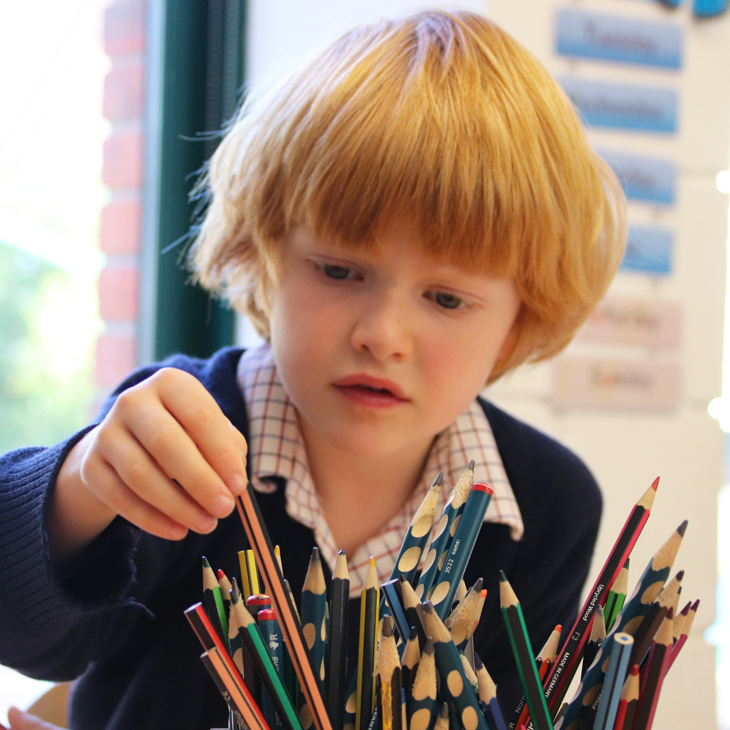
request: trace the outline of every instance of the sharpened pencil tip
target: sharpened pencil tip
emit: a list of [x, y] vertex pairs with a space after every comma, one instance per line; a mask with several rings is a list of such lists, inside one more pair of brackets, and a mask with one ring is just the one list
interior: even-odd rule
[[202, 559], [202, 563], [203, 567], [208, 569], [212, 569], [208, 560], [206, 556], [203, 556]]
[[443, 481], [443, 473], [439, 472], [432, 485], [433, 486], [441, 486]]
[[475, 467], [475, 462], [472, 458], [468, 464], [466, 468], [473, 471]]
[[660, 479], [659, 475], [654, 481], [651, 486], [651, 487], [656, 493]]
[[677, 532], [682, 536], [684, 536], [688, 524], [688, 520], [684, 520], [677, 529]]
[[506, 582], [507, 580], [506, 576], [503, 570], [500, 570], [499, 573], [500, 578], [500, 582]]

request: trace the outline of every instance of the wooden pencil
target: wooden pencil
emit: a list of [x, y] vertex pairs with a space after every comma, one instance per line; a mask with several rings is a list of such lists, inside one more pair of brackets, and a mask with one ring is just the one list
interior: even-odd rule
[[402, 657], [402, 665], [401, 676], [405, 699], [406, 713], [408, 718], [411, 714], [411, 699], [412, 685], [414, 681], [421, 658], [421, 654], [417, 630], [414, 626], [405, 645]]
[[625, 681], [622, 691], [613, 730], [632, 730], [634, 720], [640, 692], [640, 678], [639, 680], [640, 669], [638, 665], [633, 665]]
[[217, 578], [211, 567], [207, 558], [203, 555], [202, 560], [203, 590], [204, 602], [211, 622], [221, 638], [228, 652], [228, 624], [220, 588]]
[[236, 499], [237, 508], [249, 541], [255, 553], [258, 570], [260, 571], [272, 600], [299, 682], [317, 730], [331, 730], [331, 725], [315, 674], [311, 664], [294, 606], [289, 592], [285, 587], [281, 573], [269, 536], [258, 507], [253, 489], [249, 483], [246, 491]]
[[473, 483], [474, 473], [474, 462], [470, 461], [451, 493], [440, 518], [419, 579], [415, 590], [419, 600], [426, 600], [441, 567], [441, 558], [452, 536], [452, 527], [457, 519], [462, 513]]
[[377, 673], [380, 680], [380, 710], [379, 719], [382, 730], [401, 730], [402, 705], [401, 688], [401, 666], [391, 622], [387, 617], [382, 623], [382, 632], [380, 638], [377, 655]]
[[402, 574], [410, 583], [415, 575], [435, 520], [442, 484], [443, 474], [439, 472], [412, 519], [396, 560], [390, 579], [397, 579]]
[[501, 608], [514, 657], [516, 662], [532, 723], [539, 730], [552, 730], [553, 727], [539, 676], [535, 665], [534, 656], [519, 602], [504, 573], [500, 570], [500, 598]]
[[591, 697], [603, 683], [607, 663], [604, 659], [609, 656], [612, 649], [614, 635], [618, 632], [633, 634], [638, 627], [662, 588], [670, 572], [688, 523], [684, 521], [655, 554], [642, 575], [633, 593], [627, 601], [612, 630], [598, 651], [597, 659], [586, 673], [575, 695], [556, 725], [556, 730], [562, 727], [567, 727], [578, 719], [582, 719], [590, 709], [592, 702]]
[[617, 615], [621, 612], [627, 593], [630, 563], [630, 558], [627, 558], [612, 587], [609, 591], [607, 600], [604, 608], [606, 628], [610, 631]]
[[236, 686], [236, 692], [242, 694], [242, 706], [237, 708], [243, 717], [250, 730], [268, 730], [268, 725], [256, 703], [244, 683], [241, 677], [201, 603], [196, 603], [184, 612], [206, 653], [217, 650], [220, 655], [222, 663], [226, 665], [227, 687], [232, 681]]
[[478, 613], [481, 601], [481, 595], [483, 579], [479, 578], [475, 584], [469, 590], [465, 598], [446, 620], [445, 624], [450, 631], [453, 641], [461, 652], [472, 635], [478, 622]]
[[334, 730], [341, 730], [343, 724], [346, 686], [347, 656], [347, 644], [349, 613], [349, 590], [350, 582], [346, 556], [342, 550], [338, 555], [332, 581], [330, 605], [330, 635], [327, 698], [327, 705], [329, 714]]
[[375, 665], [376, 645], [379, 608], [379, 586], [375, 561], [371, 556], [366, 579], [361, 593], [359, 646], [358, 661], [358, 677], [356, 730], [367, 730], [373, 711], [375, 695], [374, 691], [373, 676]]
[[229, 630], [229, 637], [231, 630], [236, 632], [237, 641], [241, 646], [240, 657], [240, 662], [243, 668], [242, 673], [245, 683], [254, 699], [259, 701], [261, 697], [260, 684], [260, 678], [256, 670], [256, 665], [250, 648], [248, 643], [244, 642], [238, 620], [236, 620], [236, 610], [235, 606], [239, 603], [244, 606], [243, 597], [234, 587], [231, 592], [231, 618]]
[[410, 634], [410, 625], [401, 601], [401, 583], [399, 579], [395, 579], [386, 582], [381, 585], [381, 600], [380, 609], [382, 610], [385, 605], [388, 609], [387, 613], [380, 615], [381, 619], [386, 615], [392, 616], [395, 623], [394, 628], [398, 637], [404, 642], [400, 646], [405, 647], [405, 642]]
[[442, 681], [442, 686], [448, 694], [453, 705], [457, 721], [467, 730], [488, 730], [484, 716], [481, 711], [476, 693], [472, 685], [468, 681], [464, 672], [459, 654], [448, 630], [444, 625], [431, 603], [425, 603], [424, 608], [427, 625], [427, 632], [433, 640], [436, 666]]
[[642, 687], [634, 723], [633, 730], [650, 730], [652, 725], [663, 682], [668, 666], [671, 648], [673, 644], [673, 609], [670, 609], [658, 632], [647, 660], [648, 668], [646, 680]]
[[427, 730], [432, 726], [438, 709], [437, 698], [437, 678], [434, 654], [433, 640], [428, 638], [421, 656], [412, 685], [409, 716], [410, 720], [410, 730]]
[[659, 482], [658, 477], [637, 502], [628, 517], [594, 585], [564, 643], [551, 675], [545, 686], [545, 694], [550, 712], [556, 712], [576, 670], [585, 644], [589, 637], [590, 622], [596, 606], [604, 603], [610, 589], [629, 556], [649, 517]]
[[585, 647], [582, 665], [582, 673], [584, 674], [593, 662], [595, 658], [599, 648], [606, 636], [606, 628], [603, 608], [599, 605], [596, 609], [591, 628], [589, 640]]
[[269, 730], [269, 726], [256, 704], [249, 695], [245, 686], [240, 679], [231, 671], [224, 658], [226, 652], [214, 646], [201, 655], [201, 659], [210, 675], [227, 704], [236, 721], [240, 726], [249, 728], [249, 730]]
[[606, 673], [606, 679], [603, 685], [595, 723], [594, 730], [613, 730], [623, 687], [627, 672], [633, 639], [630, 635], [619, 632], [614, 636], [614, 644], [610, 657], [608, 669]]
[[698, 598], [691, 607], [688, 613], [688, 615], [683, 625], [682, 632], [679, 638], [671, 651], [668, 669], [672, 666], [687, 640], [695, 617], [699, 606], [700, 601]]
[[315, 546], [312, 551], [301, 595], [301, 618], [302, 630], [321, 689], [324, 690], [326, 679], [326, 648], [327, 644], [326, 625], [326, 584], [319, 549]]
[[495, 730], [508, 730], [497, 698], [497, 688], [478, 654], [475, 654], [475, 669], [478, 682], [478, 691], [480, 702], [482, 702], [487, 710], [487, 715], [491, 717]]
[[453, 536], [444, 554], [443, 566], [436, 577], [430, 600], [442, 621], [451, 610], [451, 607], [464, 573], [493, 495], [492, 486], [477, 481], [473, 485]]
[[410, 626], [415, 627], [418, 633], [420, 649], [423, 651], [425, 645], [426, 639], [425, 627], [421, 618], [421, 604], [412, 586], [405, 580], [401, 582], [401, 595], [407, 620]]
[[258, 626], [253, 618], [241, 601], [232, 602], [232, 615], [236, 623], [243, 642], [247, 647], [253, 660], [257, 674], [266, 690], [283, 724], [290, 730], [302, 730], [302, 723], [291, 698], [274, 663]]

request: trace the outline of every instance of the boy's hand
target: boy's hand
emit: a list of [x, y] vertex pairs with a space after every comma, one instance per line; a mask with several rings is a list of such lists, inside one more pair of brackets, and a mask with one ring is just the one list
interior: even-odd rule
[[8, 716], [11, 730], [63, 730], [57, 726], [43, 721], [39, 718], [33, 715], [24, 712], [12, 706], [8, 711]]
[[246, 489], [245, 462], [247, 446], [244, 438], [224, 415], [211, 395], [195, 377], [181, 370], [166, 367], [141, 383], [121, 393], [106, 418], [74, 447], [61, 468], [49, 511], [49, 529], [54, 557], [57, 562], [66, 562], [91, 541], [118, 515], [152, 534], [171, 540], [183, 539], [189, 529], [199, 533], [212, 532], [219, 518], [229, 515], [235, 506], [233, 497]]

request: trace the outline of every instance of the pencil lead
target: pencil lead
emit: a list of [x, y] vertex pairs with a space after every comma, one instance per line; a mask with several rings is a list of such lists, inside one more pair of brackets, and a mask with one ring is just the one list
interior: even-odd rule
[[677, 529], [677, 532], [682, 536], [684, 536], [688, 524], [688, 520], [684, 520]]
[[441, 486], [443, 481], [443, 472], [439, 472], [432, 484], [432, 486]]
[[659, 475], [654, 481], [651, 486], [651, 487], [656, 493], [659, 483], [660, 479]]
[[500, 582], [506, 582], [507, 580], [506, 576], [503, 570], [500, 570], [499, 573], [500, 578]]

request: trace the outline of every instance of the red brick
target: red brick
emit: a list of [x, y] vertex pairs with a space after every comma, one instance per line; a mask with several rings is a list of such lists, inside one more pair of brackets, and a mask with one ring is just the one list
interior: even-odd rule
[[104, 182], [112, 187], [125, 188], [134, 188], [141, 187], [143, 180], [143, 135], [141, 131], [127, 131], [123, 132], [115, 132], [104, 142], [102, 176]]
[[138, 253], [141, 249], [141, 223], [142, 209], [141, 200], [136, 199], [114, 200], [102, 209], [100, 223], [100, 243], [102, 251], [110, 255], [131, 254]]
[[136, 364], [136, 339], [134, 335], [103, 333], [97, 340], [96, 355], [95, 380], [97, 385], [104, 388], [110, 388], [115, 386], [132, 372]]
[[133, 53], [143, 51], [145, 47], [146, 33], [146, 4], [141, 0], [116, 0], [106, 9], [104, 19], [104, 47], [107, 54], [112, 55]]
[[116, 266], [112, 265], [104, 268], [100, 274], [98, 286], [100, 315], [105, 320], [116, 320], [135, 321], [138, 311], [138, 294], [139, 276], [138, 267], [134, 265]]
[[138, 119], [142, 118], [144, 106], [144, 66], [141, 60], [111, 69], [105, 79], [104, 85], [103, 116], [112, 121]]

